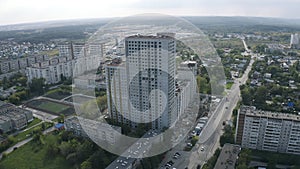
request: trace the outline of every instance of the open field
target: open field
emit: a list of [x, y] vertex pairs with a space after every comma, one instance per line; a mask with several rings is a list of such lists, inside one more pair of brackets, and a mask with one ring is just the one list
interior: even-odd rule
[[51, 114], [58, 115], [62, 114], [67, 115], [73, 114], [75, 112], [73, 107], [70, 105], [64, 103], [56, 102], [50, 100], [44, 99], [36, 99], [38, 100], [33, 100], [26, 103], [26, 107], [27, 106], [34, 109], [46, 112]]
[[[30, 142], [25, 145], [19, 148], [5, 157], [0, 163], [0, 168], [3, 169], [28, 169], [32, 168], [45, 169], [68, 169], [73, 167], [65, 160], [65, 158], [59, 155], [53, 157], [49, 157], [47, 154], [47, 146], [38, 146], [35, 144], [31, 142]], [[51, 142], [55, 143], [57, 140], [57, 136], [51, 135], [49, 135], [45, 137], [45, 141], [47, 142]]]
[[35, 119], [29, 123], [28, 124], [26, 127], [27, 128], [29, 128], [41, 122], [41, 120], [37, 118], [33, 118]]
[[[15, 136], [14, 135], [14, 139], [15, 143], [22, 141], [30, 137], [31, 137], [33, 132], [38, 130], [42, 130], [42, 125], [44, 124], [40, 124], [26, 131], [22, 132]], [[52, 123], [44, 122], [45, 129], [52, 127], [53, 125]]]

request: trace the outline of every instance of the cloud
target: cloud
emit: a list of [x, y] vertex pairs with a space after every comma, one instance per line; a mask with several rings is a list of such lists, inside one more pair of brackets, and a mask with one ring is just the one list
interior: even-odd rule
[[46, 20], [66, 19], [85, 18], [113, 17], [118, 16], [124, 16], [141, 13], [161, 13], [173, 15], [213, 15], [236, 16], [254, 16], [277, 17], [299, 18], [300, 14], [299, 10], [300, 2], [299, 0], [102, 0], [85, 0], [81, 1], [69, 0], [29, 0], [25, 1], [19, 0], [0, 0], [0, 25], [21, 22], [30, 22]]

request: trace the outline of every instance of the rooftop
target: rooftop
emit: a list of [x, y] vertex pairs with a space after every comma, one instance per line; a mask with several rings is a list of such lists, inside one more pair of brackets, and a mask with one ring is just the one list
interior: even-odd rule
[[240, 113], [249, 116], [262, 117], [269, 118], [282, 119], [287, 120], [291, 120], [300, 121], [300, 116], [298, 115], [284, 113], [278, 112], [274, 112], [259, 110], [255, 108], [257, 107], [251, 106], [242, 106], [240, 109]]
[[114, 58], [111, 62], [106, 65], [109, 66], [118, 66], [122, 64], [123, 63], [124, 63], [122, 59], [123, 58]]
[[233, 169], [235, 168], [235, 164], [238, 157], [239, 152], [241, 151], [241, 147], [238, 145], [229, 144], [225, 144], [223, 147], [221, 152], [219, 156], [216, 164], [214, 168], [215, 169]]
[[133, 35], [126, 37], [126, 39], [131, 38], [146, 39], [174, 39], [175, 34], [171, 33], [157, 33], [156, 37], [155, 35], [143, 35], [139, 34]]

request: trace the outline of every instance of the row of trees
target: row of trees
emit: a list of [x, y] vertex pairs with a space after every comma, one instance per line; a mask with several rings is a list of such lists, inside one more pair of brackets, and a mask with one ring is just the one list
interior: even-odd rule
[[[116, 156], [110, 153], [105, 151], [97, 146], [97, 145], [90, 140], [76, 137], [70, 132], [64, 131], [60, 133], [56, 132], [54, 135], [49, 135], [45, 136], [40, 132], [35, 133], [33, 137], [33, 143], [38, 147], [42, 147], [46, 149], [46, 154], [47, 158], [56, 158], [57, 156], [61, 156], [65, 158], [67, 162], [75, 168], [86, 169], [103, 169], [111, 163], [116, 157]], [[35, 150], [39, 152], [39, 149]]]
[[2, 86], [4, 90], [16, 85], [19, 85], [25, 87], [27, 86], [27, 77], [20, 73], [17, 73], [15, 74], [9, 78], [5, 77], [0, 82], [0, 86]]
[[[29, 86], [24, 86], [15, 93], [8, 97], [8, 100], [9, 102], [17, 105], [23, 103], [21, 102], [29, 99], [35, 96], [38, 96], [44, 94], [44, 93], [47, 89], [47, 87], [45, 84], [44, 79], [40, 78], [41, 79], [33, 79], [31, 83], [29, 83]], [[21, 78], [23, 78], [22, 76]]]

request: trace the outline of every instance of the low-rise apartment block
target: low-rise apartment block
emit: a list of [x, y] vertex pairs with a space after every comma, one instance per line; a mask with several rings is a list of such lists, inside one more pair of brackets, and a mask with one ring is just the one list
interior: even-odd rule
[[236, 162], [238, 158], [238, 156], [241, 150], [241, 147], [238, 145], [228, 144], [228, 143], [224, 145], [220, 154], [215, 165], [214, 169], [235, 169]]
[[12, 104], [6, 103], [1, 101], [0, 104], [0, 131], [1, 133], [5, 133], [10, 132], [14, 130], [19, 130], [27, 126], [28, 122], [32, 121], [33, 120], [33, 116], [32, 112], [15, 106]]
[[72, 116], [72, 117], [65, 119], [65, 129], [74, 133], [75, 135], [83, 137], [88, 137], [90, 138], [97, 143], [98, 142], [102, 141], [106, 141], [107, 143], [112, 144], [116, 143], [117, 140], [118, 142], [118, 134], [121, 135], [121, 128], [117, 126], [114, 126], [104, 123], [93, 120], [86, 119], [81, 117]]

